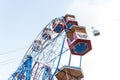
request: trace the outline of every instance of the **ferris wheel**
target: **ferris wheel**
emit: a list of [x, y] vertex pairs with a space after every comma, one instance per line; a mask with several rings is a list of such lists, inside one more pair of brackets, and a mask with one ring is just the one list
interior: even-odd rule
[[[57, 18], [56, 18], [49, 22], [38, 35], [30, 46], [29, 48], [17, 69], [9, 78], [8, 80], [80, 80], [84, 79], [84, 76], [82, 71], [81, 66], [78, 67], [70, 65], [72, 55], [75, 55], [80, 56], [80, 62], [79, 64], [81, 65], [82, 56], [89, 52], [92, 48], [91, 46], [91, 42], [88, 36], [85, 26], [80, 26], [76, 20], [74, 15], [66, 14], [67, 15]], [[62, 58], [62, 55], [67, 53], [69, 54], [68, 63], [61, 67], [60, 66]]]

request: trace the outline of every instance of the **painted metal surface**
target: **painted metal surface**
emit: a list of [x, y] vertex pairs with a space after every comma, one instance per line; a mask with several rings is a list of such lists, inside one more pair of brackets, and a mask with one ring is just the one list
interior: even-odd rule
[[64, 66], [56, 73], [55, 77], [56, 76], [58, 80], [82, 80], [80, 79], [84, 78], [83, 72], [82, 72], [81, 68], [70, 66]]
[[[74, 78], [74, 80], [81, 80], [82, 77], [83, 79], [83, 75], [81, 69], [81, 65], [82, 57], [80, 57], [80, 66], [78, 67], [72, 67], [70, 66], [72, 54], [82, 56], [84, 55], [92, 49], [91, 44], [91, 42], [88, 37], [85, 27], [79, 26], [78, 27], [78, 23], [75, 19], [75, 16], [73, 15], [68, 14], [59, 18], [56, 18], [49, 22], [44, 28], [38, 35], [30, 46], [17, 69], [10, 77], [8, 80], [53, 80], [55, 79], [55, 75], [57, 76], [58, 80], [61, 80], [61, 78], [59, 79], [59, 72], [60, 74], [60, 76], [65, 74], [68, 74], [69, 78]], [[70, 54], [68, 65], [69, 66], [62, 68], [61, 70], [59, 65], [61, 64], [60, 62], [62, 58], [63, 53], [65, 53], [68, 51], [72, 52]], [[66, 78], [62, 79], [64, 80], [67, 80], [67, 78]], [[68, 44], [68, 46], [64, 45], [67, 44]], [[70, 77], [73, 76], [75, 77]], [[58, 74], [56, 74], [57, 72]], [[66, 40], [68, 41], [65, 41]], [[60, 71], [59, 70], [60, 68]], [[67, 73], [66, 72], [67, 70]], [[63, 73], [64, 72], [66, 73]]]

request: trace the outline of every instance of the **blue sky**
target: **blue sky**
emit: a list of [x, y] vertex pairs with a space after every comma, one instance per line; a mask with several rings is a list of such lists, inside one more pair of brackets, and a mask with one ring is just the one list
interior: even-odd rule
[[27, 49], [34, 39], [45, 25], [50, 21], [56, 17], [59, 17], [64, 15], [66, 10], [68, 6], [71, 2], [71, 0], [34, 0], [0, 0], [0, 46], [1, 44], [0, 51], [0, 80], [7, 80], [8, 78], [17, 68], [27, 50]]
[[[120, 39], [118, 34], [120, 34], [119, 28], [120, 24], [120, 15], [119, 17], [120, 11], [119, 0], [67, 0], [41, 0], [43, 1], [37, 0], [0, 0], [0, 52], [0, 80], [7, 80], [10, 75], [11, 74], [16, 70], [19, 64], [27, 49], [37, 35], [46, 24], [50, 21], [56, 17], [64, 16], [67, 12], [68, 13], [74, 14], [79, 22], [80, 26], [81, 25], [87, 26], [88, 32], [91, 39], [92, 40], [93, 50], [88, 54], [83, 57], [83, 69], [85, 76], [85, 80], [102, 80], [100, 79], [109, 80], [120, 80], [119, 75], [118, 75], [120, 71], [119, 66], [120, 68], [119, 59], [119, 41]], [[95, 26], [97, 28], [101, 31], [101, 36], [97, 37], [93, 37], [90, 30], [91, 26]], [[73, 64], [75, 60], [74, 59]], [[112, 72], [114, 73], [109, 73]]]

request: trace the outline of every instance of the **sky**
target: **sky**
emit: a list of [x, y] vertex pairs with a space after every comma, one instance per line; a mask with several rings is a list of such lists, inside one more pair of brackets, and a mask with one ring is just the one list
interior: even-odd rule
[[[89, 53], [84, 56], [83, 55], [82, 65], [83, 73], [84, 71], [85, 80], [120, 80], [119, 74], [120, 70], [120, 65], [119, 61], [120, 61], [119, 47], [120, 43], [119, 44], [120, 39], [118, 34], [120, 34], [119, 28], [120, 24], [120, 4], [119, 6], [120, 1], [118, 0], [58, 0], [60, 1], [52, 0], [51, 1], [45, 0], [40, 1], [40, 0], [10, 0], [0, 0], [0, 52], [0, 80], [7, 80], [10, 75], [16, 70], [23, 57], [29, 46], [44, 26], [48, 23], [53, 19], [57, 17], [61, 17], [67, 13], [74, 14], [80, 25], [86, 26], [88, 33], [89, 37], [91, 40], [93, 49]], [[95, 37], [92, 35], [91, 26], [94, 26], [96, 29], [100, 30], [101, 34], [100, 36]], [[75, 61], [77, 60], [76, 56], [72, 57], [73, 61], [72, 65], [76, 65]]]
[[[118, 34], [120, 34], [119, 28], [120, 24], [120, 4], [119, 6], [120, 1], [118, 0], [74, 0], [72, 4], [67, 11], [68, 12], [75, 14], [79, 22], [79, 24], [84, 25], [86, 26], [88, 33], [89, 31], [89, 36], [92, 42], [92, 44], [93, 50], [89, 52], [89, 53], [84, 56], [83, 57], [82, 64], [82, 68], [85, 76], [85, 80], [118, 80], [120, 79], [119, 75], [120, 69], [119, 70], [120, 65], [119, 61], [120, 61], [119, 55], [120, 56], [119, 52], [119, 48], [120, 42], [119, 44], [120, 38]], [[101, 34], [101, 35], [97, 37], [93, 37], [90, 31], [91, 26], [93, 26], [99, 30], [100, 30]], [[76, 59], [75, 57], [74, 59]]]

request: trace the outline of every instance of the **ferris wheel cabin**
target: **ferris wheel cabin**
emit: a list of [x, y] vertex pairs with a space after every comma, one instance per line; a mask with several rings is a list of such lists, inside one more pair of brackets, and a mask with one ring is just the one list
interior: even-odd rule
[[58, 80], [82, 80], [84, 77], [83, 73], [81, 69], [77, 67], [68, 66], [64, 66], [55, 74], [57, 75], [55, 75]]
[[51, 39], [51, 35], [50, 35], [52, 31], [52, 30], [48, 28], [44, 28], [42, 35], [42, 38], [45, 40], [50, 40]]
[[75, 16], [70, 14], [66, 14], [64, 18], [67, 26], [66, 28], [69, 29], [73, 26], [71, 25], [78, 25], [78, 23], [75, 19]]
[[68, 45], [72, 54], [77, 55], [83, 56], [84, 55], [92, 49], [91, 45], [91, 41], [89, 40], [86, 30], [87, 29], [83, 26], [79, 26], [77, 20], [76, 22], [75, 17], [76, 16], [72, 15], [66, 14], [68, 15], [65, 15], [64, 19], [65, 17], [66, 26], [67, 24], [66, 30], [67, 28], [66, 32]]
[[67, 35], [67, 39], [68, 45], [72, 54], [79, 55], [83, 56], [84, 55], [93, 48], [91, 46], [91, 41], [90, 41], [86, 32], [86, 31], [85, 27], [81, 26], [76, 26], [75, 24], [74, 27], [73, 25], [71, 29], [68, 29], [70, 30], [66, 33]]
[[53, 28], [52, 26], [53, 30], [57, 33], [61, 33], [64, 29], [65, 30], [66, 27], [64, 23], [63, 19], [57, 18], [59, 19], [55, 19], [53, 22]]

